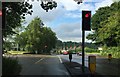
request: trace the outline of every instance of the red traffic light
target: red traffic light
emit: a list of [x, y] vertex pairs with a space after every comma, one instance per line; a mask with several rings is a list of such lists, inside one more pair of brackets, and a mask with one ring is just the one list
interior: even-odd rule
[[85, 30], [90, 31], [91, 29], [91, 11], [82, 11], [82, 30]]
[[84, 17], [88, 18], [90, 15], [90, 13], [88, 13], [84, 15], [86, 16]]

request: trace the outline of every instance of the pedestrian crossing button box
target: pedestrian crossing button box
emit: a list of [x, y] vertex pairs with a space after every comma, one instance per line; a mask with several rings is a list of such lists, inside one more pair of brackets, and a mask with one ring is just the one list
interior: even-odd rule
[[88, 67], [91, 73], [94, 74], [96, 70], [96, 56], [92, 55], [90, 56], [88, 56]]

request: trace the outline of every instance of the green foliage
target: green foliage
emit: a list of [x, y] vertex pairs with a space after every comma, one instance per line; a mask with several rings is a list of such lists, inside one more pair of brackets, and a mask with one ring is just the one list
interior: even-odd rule
[[10, 75], [19, 75], [21, 71], [22, 68], [20, 64], [19, 64], [17, 59], [15, 59], [3, 57], [2, 60], [3, 58], [2, 63], [2, 74], [3, 76]]
[[74, 50], [70, 50], [67, 52], [72, 53], [74, 52]]
[[82, 52], [82, 48], [78, 47], [77, 49], [76, 47], [76, 52]]
[[30, 53], [35, 53], [35, 51], [38, 51], [38, 53], [42, 53], [44, 51], [45, 53], [49, 53], [52, 48], [55, 48], [55, 46], [57, 39], [56, 35], [51, 29], [47, 27], [43, 27], [41, 19], [37, 17], [36, 16], [26, 28], [25, 31], [20, 34], [21, 35], [19, 35], [15, 37], [19, 39], [15, 40], [19, 42], [18, 43], [21, 45], [19, 46], [28, 50], [26, 51], [32, 52]]
[[91, 53], [94, 52], [99, 52], [97, 53], [101, 52], [99, 50], [86, 47], [85, 48], [85, 52]]
[[61, 40], [57, 40], [56, 45], [56, 49], [59, 49], [57, 50], [62, 49], [63, 49], [63, 44]]
[[69, 50], [69, 53], [76, 53], [78, 51], [74, 50]]
[[[118, 13], [113, 13], [111, 17], [107, 18], [109, 19], [103, 22], [101, 22], [101, 26], [103, 23], [105, 26], [101, 28], [98, 29], [98, 34], [99, 38], [98, 36], [100, 42], [101, 40], [104, 44], [104, 41], [106, 45], [107, 43], [107, 46], [117, 46], [118, 44], [119, 43], [120, 43], [119, 41], [120, 37], [117, 35], [120, 35], [120, 31], [118, 30], [120, 30], [120, 26], [118, 26], [118, 21], [116, 20], [118, 20], [117, 16], [118, 18]], [[110, 40], [112, 41], [107, 41]], [[107, 22], [107, 23], [106, 24], [106, 22]], [[103, 34], [102, 35], [102, 33], [103, 33]]]
[[7, 41], [5, 41], [3, 45], [3, 48], [8, 51], [9, 50], [12, 48], [11, 42]]
[[50, 2], [52, 1], [49, 2], [49, 1], [46, 3], [41, 2], [41, 7], [45, 10], [46, 10], [47, 13], [49, 11], [47, 10], [52, 10], [52, 9], [57, 7], [57, 3], [54, 1]]
[[3, 2], [2, 4], [3, 14], [4, 12], [3, 17], [4, 18], [5, 18], [4, 22], [5, 20], [5, 24], [3, 24], [3, 28], [4, 32], [3, 30], [3, 35], [5, 38], [8, 34], [9, 35], [16, 33], [16, 32], [13, 31], [13, 29], [19, 26], [21, 26], [21, 23], [22, 19], [25, 19], [25, 15], [30, 14], [31, 15], [32, 14], [32, 10], [30, 9], [32, 9], [32, 5], [28, 4], [30, 3], [24, 2]]
[[101, 51], [101, 55], [104, 56], [108, 56], [108, 54], [112, 54], [112, 57], [115, 58], [120, 58], [120, 47], [111, 47], [107, 48]]
[[[99, 50], [87, 47], [85, 47], [85, 52], [90, 53], [100, 53], [100, 51]], [[69, 50], [69, 52], [77, 52], [75, 53], [79, 52], [82, 52], [82, 48], [78, 48], [80, 47], [76, 48], [75, 50]]]
[[96, 12], [92, 17], [92, 25], [91, 25], [93, 30], [95, 31], [93, 33], [88, 35], [87, 38], [88, 39], [94, 41], [99, 44], [105, 45], [110, 47], [111, 46], [120, 46], [120, 35], [119, 37], [120, 33], [120, 25], [119, 27], [120, 23], [120, 14], [119, 16], [120, 10], [118, 9], [120, 6], [120, 1], [118, 2], [116, 2], [110, 5], [112, 6], [108, 7], [110, 6], [99, 8]]
[[98, 9], [94, 15], [92, 17], [92, 29], [96, 31], [99, 30], [97, 29], [101, 27], [100, 23], [103, 21], [107, 20], [110, 15], [110, 7], [106, 6], [108, 7], [103, 7]]

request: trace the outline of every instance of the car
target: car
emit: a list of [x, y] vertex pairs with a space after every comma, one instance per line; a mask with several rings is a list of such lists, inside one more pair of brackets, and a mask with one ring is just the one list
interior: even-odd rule
[[82, 56], [82, 53], [80, 52], [77, 53], [78, 56]]
[[63, 54], [63, 55], [67, 55], [68, 53], [68, 51], [64, 51]]

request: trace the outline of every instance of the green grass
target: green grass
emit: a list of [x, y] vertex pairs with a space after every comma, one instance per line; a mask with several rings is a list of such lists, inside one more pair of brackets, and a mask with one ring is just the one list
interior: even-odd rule
[[120, 52], [108, 52], [110, 53], [106, 52], [102, 52], [101, 55], [102, 56], [108, 56], [108, 54], [112, 54], [112, 57], [115, 58], [120, 58]]
[[6, 55], [7, 54], [19, 54], [28, 53], [25, 51], [7, 51]]
[[102, 55], [100, 53], [96, 52], [88, 53], [88, 52], [85, 54], [90, 55]]

